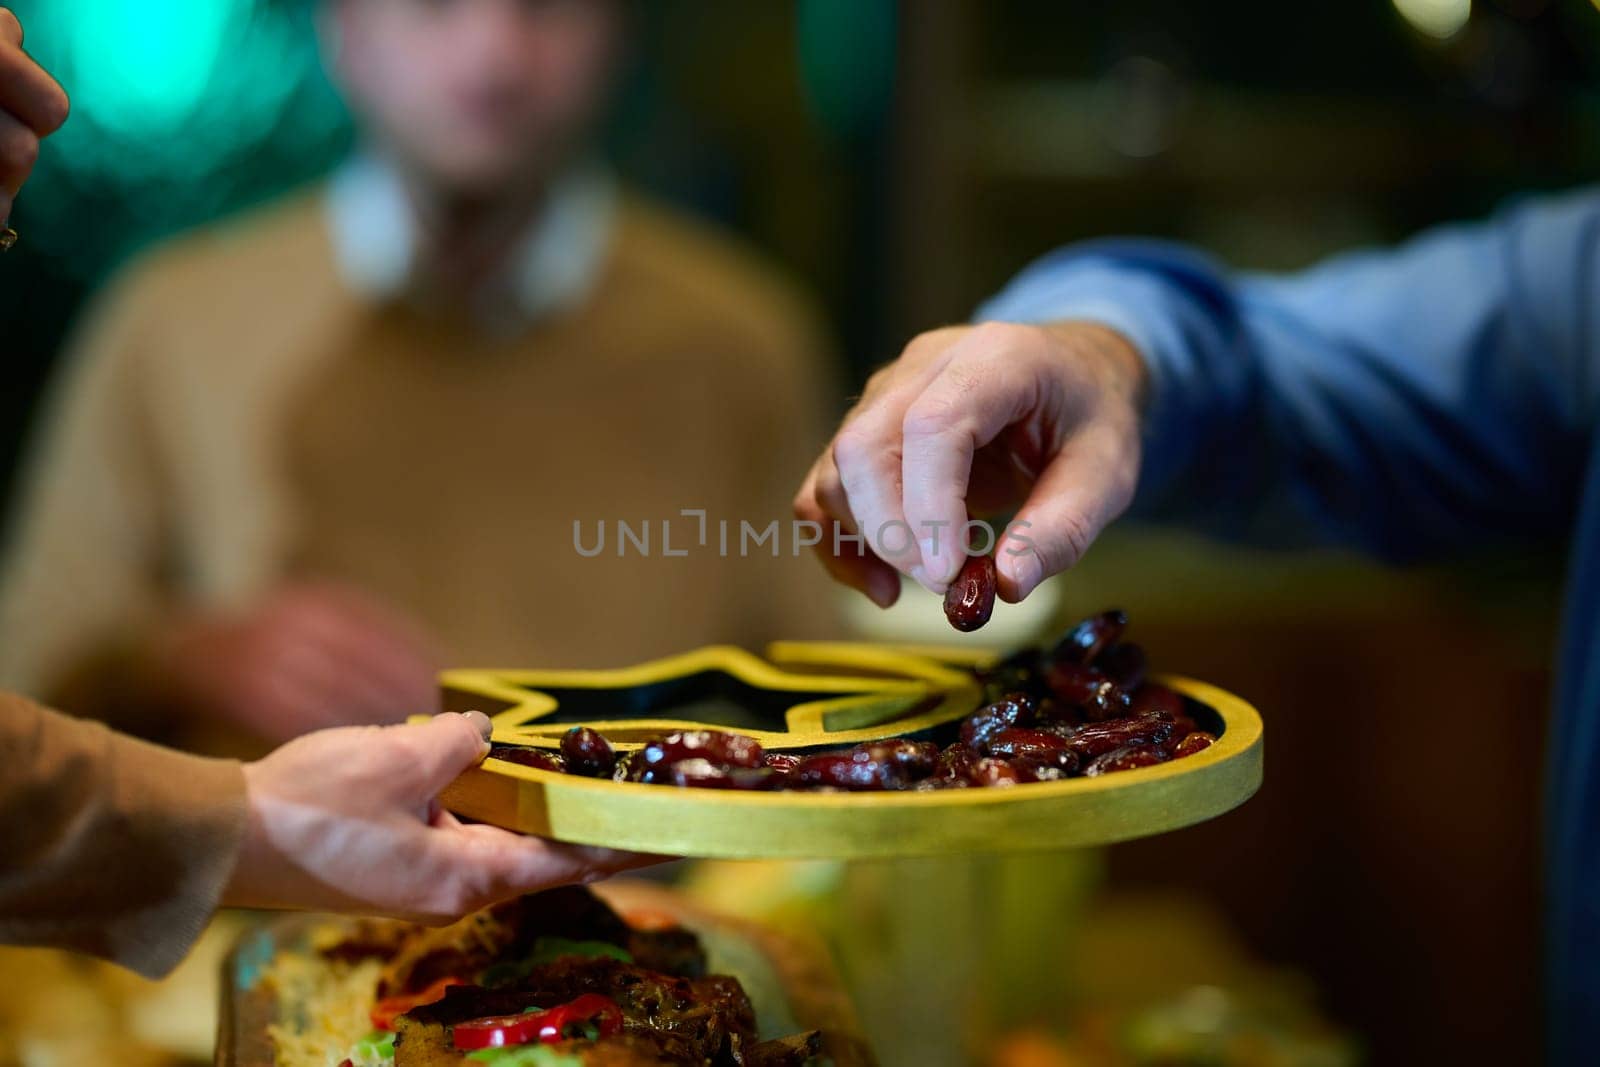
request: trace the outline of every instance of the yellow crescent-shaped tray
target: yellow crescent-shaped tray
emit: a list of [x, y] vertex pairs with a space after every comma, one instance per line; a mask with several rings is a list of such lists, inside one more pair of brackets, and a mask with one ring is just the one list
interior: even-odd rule
[[[539, 770], [491, 757], [447, 787], [442, 803], [458, 815], [557, 840], [674, 855], [723, 858], [861, 858], [1093, 846], [1157, 834], [1210, 819], [1239, 805], [1257, 791], [1262, 777], [1262, 723], [1253, 706], [1221, 689], [1190, 679], [1165, 676], [1156, 679], [1185, 695], [1197, 720], [1219, 740], [1198, 754], [1159, 765], [1100, 776], [1003, 788], [863, 793], [749, 792], [622, 783]], [[768, 647], [765, 659], [733, 646], [716, 646], [623, 669], [604, 671], [452, 670], [440, 675], [446, 711], [482, 710], [494, 719], [494, 742], [554, 749], [573, 724], [593, 726], [624, 751], [670, 729], [731, 729], [754, 737], [769, 749], [800, 751], [845, 747], [865, 740], [917, 734], [960, 719], [978, 707], [982, 690], [972, 671], [996, 661], [996, 652], [818, 642], [781, 642]]]

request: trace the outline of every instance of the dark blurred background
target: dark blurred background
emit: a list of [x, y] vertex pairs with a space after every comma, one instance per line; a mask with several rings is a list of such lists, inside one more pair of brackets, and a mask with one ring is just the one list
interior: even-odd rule
[[[1029, 258], [1065, 240], [1122, 231], [1195, 239], [1244, 267], [1288, 268], [1354, 243], [1393, 239], [1434, 221], [1482, 213], [1510, 193], [1566, 186], [1592, 175], [1600, 147], [1600, 12], [1584, 0], [1321, 0], [1293, 5], [1255, 0], [1193, 6], [1177, 0], [1130, 0], [1114, 5], [1031, 2], [824, 0], [752, 5], [731, 0], [637, 0], [634, 69], [613, 112], [610, 156], [635, 183], [741, 231], [807, 283], [824, 303], [857, 379], [893, 354], [912, 331], [963, 316]], [[0, 312], [6, 323], [0, 470], [12, 467], [19, 431], [80, 302], [118, 263], [159, 238], [250, 205], [323, 174], [348, 145], [348, 123], [322, 71], [311, 31], [312, 0], [165, 0], [133, 6], [110, 0], [15, 0], [33, 50], [73, 91], [74, 121], [50, 145], [16, 219], [28, 240], [0, 265]]]
[[[1031, 257], [1065, 241], [1122, 231], [1191, 239], [1243, 267], [1291, 268], [1352, 244], [1393, 240], [1432, 222], [1481, 214], [1509, 195], [1578, 185], [1600, 171], [1600, 11], [1587, 0], [1357, 0], [1073, 3], [976, 0], [639, 1], [635, 64], [610, 122], [611, 157], [631, 180], [744, 234], [807, 284], [824, 307], [857, 383], [917, 330], [961, 318]], [[1113, 538], [1069, 585], [1067, 611], [1126, 604], [1157, 662], [1214, 680], [1255, 700], [1269, 720], [1268, 787], [1247, 807], [1208, 826], [1111, 851], [1112, 886], [1180, 888], [1210, 900], [1259, 956], [1309, 974], [1330, 1016], [1356, 1033], [1375, 1062], [1529, 1063], [1537, 1045], [1538, 773], [1557, 559], [1494, 559], [1446, 572], [1384, 573], [1341, 558], [1260, 556], [1134, 531]], [[32, 50], [74, 94], [74, 120], [51, 144], [13, 219], [25, 242], [0, 262], [0, 488], [7, 487], [37, 399], [80, 304], [114, 269], [150, 243], [314, 179], [341, 156], [350, 135], [313, 45], [308, 0], [14, 0]]]

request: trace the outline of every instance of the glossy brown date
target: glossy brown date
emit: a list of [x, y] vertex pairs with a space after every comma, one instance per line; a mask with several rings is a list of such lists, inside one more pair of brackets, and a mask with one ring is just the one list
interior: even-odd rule
[[1022, 777], [1014, 767], [1006, 761], [990, 757], [985, 757], [974, 761], [967, 778], [975, 785], [982, 787], [1005, 787], [1014, 786], [1022, 782]]
[[1110, 610], [1084, 619], [1065, 634], [1052, 648], [1048, 657], [1052, 663], [1073, 662], [1083, 664], [1092, 664], [1101, 652], [1120, 641], [1128, 625], [1127, 615], [1119, 610]]
[[855, 759], [850, 752], [818, 755], [803, 759], [791, 777], [800, 787], [827, 787], [851, 791], [882, 791], [901, 787], [911, 779], [890, 763]]
[[1217, 741], [1215, 736], [1205, 731], [1193, 731], [1178, 740], [1176, 744], [1171, 746], [1172, 758], [1181, 758], [1195, 754], [1208, 748]]
[[905, 739], [892, 739], [861, 744], [851, 750], [853, 758], [860, 761], [885, 763], [895, 767], [912, 778], [921, 778], [933, 773], [940, 755], [940, 749], [936, 744]]
[[999, 732], [986, 744], [987, 754], [1014, 762], [1024, 759], [1039, 765], [1053, 765], [1066, 772], [1076, 769], [1079, 760], [1066, 739], [1054, 733], [1024, 728], [1013, 728]]
[[1157, 745], [1166, 740], [1173, 732], [1173, 724], [1152, 718], [1126, 719], [1084, 725], [1066, 738], [1067, 746], [1079, 755], [1080, 759], [1092, 760], [1107, 752], [1128, 746]]
[[1059, 781], [1072, 777], [1078, 768], [1078, 760], [1074, 753], [1069, 752], [1061, 754], [1066, 760], [1065, 766], [1058, 760], [1045, 760], [1025, 756], [1011, 762], [1022, 783]]
[[1125, 692], [1131, 692], [1144, 682], [1147, 671], [1147, 657], [1142, 647], [1134, 643], [1121, 643], [1110, 647], [1097, 658], [1095, 665], [1103, 674]]
[[991, 740], [987, 749], [989, 756], [1002, 758], [1011, 764], [1022, 782], [1054, 781], [1069, 777], [1076, 773], [1081, 764], [1081, 757], [1069, 747], [1069, 743], [1062, 733], [1024, 728], [1014, 728], [1000, 733]]
[[1094, 777], [1109, 773], [1154, 765], [1165, 762], [1170, 758], [1160, 747], [1151, 745], [1123, 747], [1106, 752], [1092, 760], [1085, 768], [1084, 773], [1085, 777]]
[[944, 612], [951, 626], [962, 632], [972, 632], [987, 624], [992, 615], [997, 590], [997, 574], [993, 555], [968, 556], [945, 595]]
[[1140, 715], [1155, 711], [1165, 712], [1175, 719], [1186, 714], [1186, 709], [1183, 697], [1175, 691], [1167, 687], [1156, 683], [1146, 682], [1130, 692], [1130, 706], [1133, 714]]
[[777, 752], [767, 751], [764, 756], [764, 765], [768, 768], [785, 775], [792, 773], [798, 766], [801, 761], [801, 757], [792, 753]]
[[1051, 663], [1046, 675], [1047, 684], [1056, 698], [1063, 704], [1081, 709], [1083, 717], [1093, 722], [1129, 715], [1131, 708], [1130, 696], [1111, 679], [1094, 667], [1068, 661]]
[[965, 782], [969, 779], [971, 767], [979, 757], [970, 746], [964, 743], [958, 743], [949, 746], [941, 752], [934, 777], [945, 780], [959, 780]]
[[1034, 721], [1037, 705], [1036, 701], [1025, 693], [1012, 693], [980, 709], [965, 719], [960, 728], [960, 740], [970, 748], [981, 749], [990, 737], [1001, 731], [1019, 726], [1026, 726]]
[[591, 728], [578, 726], [568, 731], [563, 737], [561, 743], [561, 754], [570, 773], [588, 777], [609, 777], [614, 770], [617, 760], [616, 754], [609, 742], [599, 733]]
[[784, 776], [769, 768], [722, 767], [704, 758], [690, 758], [670, 765], [665, 776], [666, 783], [679, 787], [706, 788], [751, 791], [765, 791], [778, 788]]
[[550, 750], [530, 747], [496, 744], [491, 746], [490, 757], [519, 765], [547, 771], [562, 772], [566, 770], [562, 756], [558, 753]]
[[[975, 674], [987, 702], [955, 725], [937, 728], [945, 748], [925, 739], [891, 738], [825, 752], [767, 752], [754, 738], [721, 730], [685, 730], [666, 734], [628, 752], [618, 752], [598, 731], [575, 726], [562, 739], [560, 753], [531, 746], [494, 745], [494, 756], [529, 766], [626, 782], [740, 790], [798, 789], [825, 792], [1001, 787], [1111, 773], [1192, 755], [1215, 743], [1215, 735], [1198, 730], [1186, 699], [1175, 690], [1147, 680], [1148, 662], [1142, 646], [1124, 641], [1127, 618], [1115, 610], [1083, 619], [1047, 652], [1026, 648]], [[992, 580], [993, 560], [967, 561], [986, 566], [978, 581]]]
[[904, 739], [894, 739], [862, 744], [844, 752], [826, 753], [801, 760], [791, 776], [801, 786], [821, 786], [860, 791], [898, 789], [932, 775], [937, 768], [940, 752], [935, 744]]
[[727, 768], [760, 768], [763, 764], [765, 755], [761, 745], [749, 736], [721, 731], [694, 730], [673, 732], [651, 741], [639, 750], [642, 769], [639, 780], [649, 782], [660, 780], [666, 767], [689, 759], [703, 759], [716, 766]]

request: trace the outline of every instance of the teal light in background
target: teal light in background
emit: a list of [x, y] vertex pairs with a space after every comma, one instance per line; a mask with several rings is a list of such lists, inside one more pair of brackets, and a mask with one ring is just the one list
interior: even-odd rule
[[893, 96], [897, 50], [897, 0], [801, 0], [797, 8], [799, 63], [807, 104], [819, 124], [839, 139], [851, 140], [871, 134], [886, 121]]
[[35, 38], [51, 42], [60, 52], [62, 75], [71, 79], [80, 110], [107, 128], [135, 135], [177, 131], [201, 107], [226, 43], [235, 43], [256, 7], [252, 0], [142, 0], [138, 4], [119, 0], [55, 0], [46, 7], [45, 25], [33, 28]]
[[17, 210], [28, 240], [80, 275], [93, 276], [152, 239], [186, 228], [260, 199], [325, 167], [344, 141], [345, 116], [322, 71], [314, 28], [315, 0], [12, 0], [27, 30], [28, 49], [64, 84], [73, 100], [72, 119], [49, 143]]

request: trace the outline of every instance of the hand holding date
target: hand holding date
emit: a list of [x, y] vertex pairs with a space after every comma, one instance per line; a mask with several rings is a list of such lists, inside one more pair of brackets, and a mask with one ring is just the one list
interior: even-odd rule
[[[816, 546], [832, 576], [887, 607], [899, 596], [898, 570], [944, 595], [967, 561], [963, 533], [970, 518], [1015, 510], [1016, 520], [992, 547], [998, 596], [1011, 603], [1022, 600], [1046, 578], [1072, 566], [1102, 529], [1130, 504], [1140, 465], [1140, 413], [1147, 376], [1139, 355], [1122, 335], [1097, 324], [1068, 322], [1045, 326], [987, 324], [938, 330], [915, 338], [898, 360], [878, 372], [807, 477], [793, 504], [799, 518], [864, 536], [870, 552], [834, 554], [832, 538]], [[889, 539], [883, 530], [914, 530], [913, 538]]]

